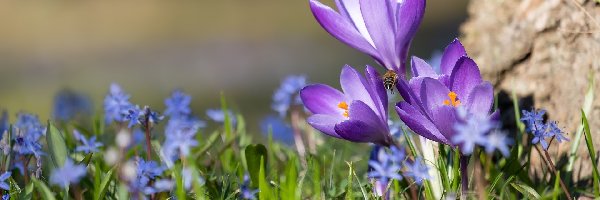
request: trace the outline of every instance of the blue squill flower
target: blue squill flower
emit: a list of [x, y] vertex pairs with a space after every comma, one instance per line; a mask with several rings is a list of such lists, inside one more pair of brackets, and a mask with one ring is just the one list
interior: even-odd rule
[[324, 29], [337, 39], [346, 44], [358, 50], [371, 56], [379, 63], [389, 70], [393, 70], [403, 78], [405, 73], [405, 62], [410, 44], [419, 26], [424, 15], [425, 7], [425, 0], [405, 0], [401, 1], [379, 0], [336, 0], [337, 12], [333, 9], [317, 0], [310, 0], [310, 7], [315, 17]]
[[406, 173], [405, 171], [405, 176], [410, 177], [419, 185], [422, 185], [423, 181], [431, 178], [429, 174], [429, 169], [425, 164], [422, 159], [422, 158], [418, 157], [414, 162], [409, 162], [405, 165], [407, 169]]
[[524, 110], [522, 111], [523, 115], [520, 120], [526, 124], [526, 131], [533, 135], [532, 144], [540, 143], [545, 150], [547, 150], [549, 146], [548, 142], [545, 140], [554, 137], [559, 143], [565, 141], [569, 141], [569, 139], [565, 137], [555, 121], [549, 121], [546, 123], [542, 122], [545, 114], [545, 110], [537, 110], [533, 109], [530, 111]]
[[349, 66], [345, 66], [342, 70], [340, 77], [343, 93], [338, 90], [326, 85], [320, 84], [315, 84], [307, 86], [301, 90], [300, 95], [305, 107], [314, 114], [308, 117], [307, 122], [316, 129], [330, 136], [354, 142], [367, 142], [385, 146], [389, 146], [393, 140], [387, 123], [388, 119], [387, 105], [388, 99], [381, 77], [372, 67], [367, 66], [365, 72], [366, 78], [360, 74], [356, 70]]
[[494, 130], [486, 136], [486, 141], [484, 145], [483, 145], [485, 149], [486, 153], [490, 154], [496, 150], [496, 149], [500, 151], [501, 152], [503, 156], [507, 157], [509, 154], [509, 150], [508, 146], [513, 144], [513, 140], [509, 138], [507, 133], [503, 131]]
[[559, 128], [557, 123], [556, 121], [552, 121], [548, 123], [548, 134], [546, 134], [550, 137], [554, 136], [556, 140], [560, 143], [564, 141], [571, 141], [563, 135], [563, 131]]
[[10, 191], [10, 187], [9, 183], [6, 182], [9, 177], [11, 176], [11, 172], [9, 170], [8, 172], [4, 172], [1, 176], [0, 174], [0, 188], [1, 188], [8, 191], [9, 189]]
[[271, 133], [274, 140], [280, 141], [286, 144], [290, 145], [294, 144], [294, 135], [293, 130], [290, 124], [286, 123], [283, 119], [277, 116], [270, 115], [265, 118], [261, 121], [260, 127], [263, 134], [266, 135], [270, 133]]
[[112, 83], [110, 87], [110, 91], [106, 96], [104, 100], [104, 104], [105, 118], [106, 123], [109, 123], [113, 121], [122, 122], [126, 121], [125, 117], [129, 112], [129, 111], [133, 106], [129, 101], [130, 96], [122, 90], [120, 86], [116, 83]]
[[486, 136], [496, 125], [496, 123], [485, 116], [471, 115], [466, 116], [454, 125], [454, 129], [456, 133], [451, 139], [452, 143], [459, 146], [462, 154], [465, 155], [470, 155], [473, 151], [476, 145], [485, 145], [488, 139]]
[[69, 184], [74, 183], [78, 183], [80, 179], [86, 175], [87, 171], [86, 172], [86, 167], [83, 165], [78, 165], [74, 164], [72, 160], [68, 159], [67, 159], [62, 167], [54, 170], [50, 178], [50, 182], [63, 188], [67, 188]]
[[163, 173], [164, 169], [165, 168], [160, 166], [154, 161], [146, 161], [143, 159], [139, 158], [138, 162], [137, 171], [137, 175], [140, 177], [146, 177], [150, 179], [153, 179], [159, 176]]
[[191, 110], [190, 106], [191, 100], [191, 96], [185, 93], [180, 90], [176, 90], [172, 92], [171, 96], [164, 101], [166, 108], [165, 112], [164, 110], [164, 115], [167, 116], [173, 117], [186, 116], [191, 114]]
[[402, 158], [396, 157], [400, 155], [398, 155], [387, 153], [384, 148], [380, 146], [375, 146], [371, 154], [371, 157], [368, 163], [370, 168], [369, 167], [368, 177], [375, 179], [384, 183], [388, 183], [388, 181], [393, 179], [398, 180], [402, 180], [402, 176], [399, 173], [401, 167], [401, 163], [396, 161]]
[[[222, 109], [207, 109], [206, 111], [206, 115], [212, 120], [215, 122], [220, 123], [224, 123], [225, 119], [225, 111], [224, 113]], [[233, 112], [231, 110], [227, 110], [227, 114], [229, 118], [232, 125], [232, 126], [236, 126], [237, 121], [235, 116]]]
[[256, 199], [256, 194], [257, 192], [258, 194], [259, 190], [250, 188], [250, 180], [248, 175], [244, 175], [243, 182], [241, 186], [240, 187], [240, 197], [241, 199], [252, 200]]
[[125, 120], [129, 121], [128, 126], [130, 128], [137, 124], [141, 124], [142, 120], [146, 120], [144, 118], [144, 111], [141, 109], [136, 105], [135, 107], [131, 107], [128, 111], [127, 115], [125, 116]]
[[275, 91], [273, 95], [273, 101], [270, 107], [275, 111], [279, 113], [280, 117], [285, 117], [289, 108], [295, 105], [303, 105], [299, 95], [300, 90], [307, 85], [307, 77], [303, 75], [291, 75], [286, 77], [285, 77], [280, 86]]
[[61, 90], [55, 95], [54, 100], [53, 117], [56, 119], [66, 121], [73, 119], [77, 116], [82, 116], [87, 114], [91, 114], [92, 110], [92, 106], [89, 97], [79, 93], [69, 90]]
[[43, 155], [41, 143], [40, 145], [39, 140], [41, 136], [45, 135], [46, 129], [39, 121], [38, 116], [26, 113], [19, 113], [17, 116], [17, 120], [14, 126], [15, 130], [14, 131], [15, 135], [13, 139], [15, 143], [12, 149], [19, 154], [24, 155], [29, 155], [33, 154], [37, 157]]
[[88, 139], [78, 131], [74, 130], [73, 132], [75, 139], [79, 141], [81, 145], [76, 147], [75, 151], [79, 152], [83, 152], [87, 154], [99, 152], [98, 148], [103, 146], [103, 144], [99, 142], [96, 141], [96, 136], [91, 136], [88, 141]]
[[196, 139], [195, 136], [198, 131], [198, 129], [205, 126], [204, 122], [194, 118], [188, 117], [179, 117], [177, 118], [170, 118], [166, 125], [165, 132], [165, 140], [161, 150], [165, 157], [164, 162], [170, 167], [172, 166], [173, 162], [180, 158], [180, 155], [188, 156], [191, 148], [195, 147], [199, 144]]

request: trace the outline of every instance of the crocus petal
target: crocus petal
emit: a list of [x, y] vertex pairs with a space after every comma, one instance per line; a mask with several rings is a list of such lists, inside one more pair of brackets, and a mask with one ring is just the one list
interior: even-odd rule
[[335, 125], [335, 130], [338, 135], [342, 138], [354, 142], [370, 142], [381, 145], [389, 146], [389, 143], [384, 136], [377, 128], [370, 125], [362, 121], [354, 120], [347, 120]]
[[428, 63], [422, 59], [415, 56], [413, 56], [411, 60], [411, 68], [413, 77], [426, 77], [437, 78], [438, 75]]
[[427, 113], [431, 116], [433, 110], [437, 110], [437, 107], [444, 106], [444, 101], [449, 99], [448, 95], [450, 91], [449, 91], [447, 87], [437, 80], [432, 78], [424, 78], [421, 85], [421, 89], [420, 96], [425, 108]]
[[307, 123], [314, 127], [316, 129], [330, 136], [338, 138], [341, 138], [336, 132], [334, 128], [336, 124], [337, 124], [345, 120], [345, 118], [322, 114], [314, 114], [316, 115], [309, 116], [307, 119]]
[[321, 84], [315, 84], [304, 87], [300, 92], [300, 96], [305, 107], [314, 114], [319, 114], [340, 115], [345, 111], [337, 106], [341, 101], [346, 101], [344, 94], [337, 90], [327, 85]]
[[452, 138], [455, 132], [453, 128], [455, 124], [456, 120], [455, 112], [456, 112], [454, 108], [449, 106], [440, 106], [442, 107], [438, 107], [431, 113], [433, 113], [432, 117], [435, 125], [445, 138]]
[[493, 121], [500, 121], [500, 114], [499, 110], [497, 110], [493, 112], [489, 117], [489, 119], [491, 119]]
[[[387, 107], [388, 103], [388, 99], [387, 92], [384, 87], [383, 85], [383, 81], [379, 73], [372, 67], [368, 65], [367, 66], [365, 71], [366, 77], [367, 79], [371, 88], [371, 91], [375, 92], [373, 98], [378, 106], [379, 112], [381, 116], [387, 116], [388, 111]], [[382, 120], [386, 120], [388, 118], [384, 119], [382, 117]]]
[[473, 89], [470, 93], [467, 101], [465, 104], [469, 112], [476, 115], [483, 116], [487, 116], [491, 109], [493, 101], [494, 96], [493, 91], [493, 87], [490, 82], [485, 82], [473, 88]]
[[441, 133], [433, 123], [422, 114], [415, 108], [411, 105], [405, 102], [400, 102], [396, 104], [396, 110], [401, 120], [412, 130], [416, 133], [424, 137], [433, 141], [440, 142], [446, 144], [450, 144], [448, 140]]
[[343, 67], [340, 77], [340, 83], [343, 90], [347, 97], [353, 100], [358, 100], [363, 102], [368, 105], [371, 109], [376, 110], [377, 108], [375, 103], [371, 95], [376, 93], [372, 91], [365, 79], [353, 68], [347, 65]]
[[368, 31], [361, 12], [359, 0], [336, 0], [336, 5], [338, 8], [339, 12], [355, 25], [356, 28], [360, 33], [371, 45], [371, 46], [375, 47], [375, 46], [371, 37]]
[[387, 123], [387, 118], [384, 122], [378, 114], [377, 114], [367, 105], [361, 101], [353, 101], [349, 107], [349, 118], [352, 120], [356, 120], [364, 122], [372, 127], [379, 129], [381, 133], [385, 134], [389, 134]]
[[[396, 21], [396, 50], [401, 62], [405, 62], [404, 61], [408, 54], [408, 49], [411, 42], [423, 18], [426, 4], [425, 0], [405, 0], [398, 6], [394, 6], [394, 9]], [[400, 71], [404, 72], [404, 64], [401, 64], [401, 68]], [[396, 2], [401, 2], [396, 0], [390, 0]], [[396, 5], [399, 3], [395, 3]]]
[[450, 75], [451, 74], [456, 63], [460, 58], [467, 55], [467, 54], [463, 46], [458, 39], [455, 39], [454, 41], [447, 46], [443, 54], [440, 66], [442, 74]]
[[450, 77], [450, 86], [451, 90], [458, 94], [458, 99], [464, 99], [468, 98], [469, 94], [472, 90], [472, 89], [478, 85], [482, 82], [482, 78], [479, 71], [478, 67], [474, 61], [470, 58], [466, 57], [461, 57], [457, 62], [455, 68], [454, 68]]
[[360, 9], [368, 31], [375, 45], [376, 50], [379, 52], [381, 60], [386, 68], [400, 72], [398, 68], [397, 56], [395, 52], [395, 42], [395, 34], [392, 12], [390, 9], [390, 1], [386, 0], [360, 0]]
[[[329, 7], [321, 3], [317, 0], [310, 0], [309, 3], [314, 16], [324, 29], [337, 39], [358, 50], [374, 57], [379, 57], [379, 55], [375, 49], [359, 31], [352, 22], [348, 21], [345, 17], [339, 14]], [[352, 11], [349, 15], [353, 16]]]

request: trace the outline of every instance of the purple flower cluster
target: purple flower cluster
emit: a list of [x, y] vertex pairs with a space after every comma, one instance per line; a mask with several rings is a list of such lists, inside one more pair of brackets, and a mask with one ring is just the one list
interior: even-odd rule
[[273, 97], [273, 102], [271, 108], [278, 113], [279, 113], [280, 117], [285, 117], [289, 108], [295, 105], [301, 105], [302, 103], [300, 98], [298, 94], [301, 89], [307, 85], [307, 77], [303, 75], [292, 75], [286, 77], [282, 82], [279, 88], [274, 92]]
[[[478, 66], [467, 54], [463, 46], [458, 39], [449, 44], [440, 57], [439, 70], [435, 70], [425, 61], [417, 57], [411, 57], [411, 77], [405, 77], [405, 61], [413, 37], [423, 17], [425, 6], [425, 0], [406, 0], [402, 1], [380, 0], [367, 1], [357, 0], [336, 0], [337, 12], [316, 0], [310, 0], [311, 9], [318, 22], [332, 35], [339, 40], [373, 57], [376, 61], [387, 69], [396, 72], [399, 76], [397, 80], [385, 78], [386, 86], [390, 80], [394, 80], [397, 88], [404, 101], [398, 102], [395, 108], [401, 120], [416, 133], [428, 139], [454, 147], [460, 146], [465, 154], [470, 154], [475, 144], [485, 145], [487, 149], [505, 149], [503, 145], [509, 141], [486, 145], [487, 136], [498, 119], [499, 112], [491, 112], [494, 94], [492, 85], [482, 79]], [[374, 68], [367, 66], [365, 79], [349, 66], [342, 68], [340, 80], [343, 92], [321, 84], [310, 85], [302, 89], [300, 93], [303, 103], [312, 114], [307, 120], [310, 125], [328, 135], [355, 142], [368, 142], [386, 146], [392, 145], [391, 129], [398, 133], [397, 128], [389, 126], [387, 113], [388, 99], [382, 79]], [[486, 124], [478, 124], [477, 119], [484, 119], [492, 121]], [[458, 110], [464, 111], [464, 117], [459, 118]], [[503, 135], [492, 135], [499, 138]]]
[[125, 93], [119, 85], [115, 83], [112, 83], [109, 92], [106, 96], [104, 100], [104, 108], [105, 120], [107, 124], [113, 121], [122, 122], [126, 122], [126, 117], [129, 113], [129, 110], [134, 107], [129, 100], [130, 96], [129, 94]]
[[98, 148], [103, 146], [103, 144], [99, 142], [96, 141], [96, 136], [91, 136], [88, 141], [88, 139], [78, 131], [74, 129], [73, 134], [76, 140], [78, 140], [81, 144], [82, 145], [76, 147], [75, 151], [80, 152], [87, 153], [85, 154], [99, 152]]
[[78, 116], [82, 116], [87, 114], [91, 114], [92, 109], [92, 105], [89, 97], [79, 93], [69, 90], [60, 90], [54, 98], [53, 117], [56, 119], [66, 121], [73, 119]]
[[41, 124], [37, 116], [32, 114], [24, 113], [19, 113], [17, 116], [17, 120], [14, 125], [15, 130], [12, 131], [14, 135], [13, 139], [15, 143], [13, 147], [14, 152], [20, 155], [29, 155], [33, 154], [34, 156], [38, 157], [44, 154], [42, 151], [42, 147], [39, 141], [40, 137], [44, 136], [46, 132], [46, 127]]
[[565, 137], [562, 130], [558, 126], [557, 121], [547, 121], [547, 123], [544, 123], [544, 116], [546, 112], [545, 110], [538, 110], [532, 109], [531, 111], [523, 110], [521, 120], [525, 123], [526, 127], [526, 131], [533, 135], [532, 144], [540, 143], [545, 150], [547, 150], [549, 146], [547, 140], [553, 138], [557, 140], [560, 143], [564, 141], [569, 141], [569, 139]]

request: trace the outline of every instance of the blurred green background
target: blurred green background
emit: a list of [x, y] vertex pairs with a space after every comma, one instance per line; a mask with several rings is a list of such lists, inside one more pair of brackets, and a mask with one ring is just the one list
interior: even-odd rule
[[[339, 70], [345, 63], [361, 68], [366, 64], [374, 64], [370, 58], [337, 41], [324, 31], [314, 19], [309, 9], [307, 0], [172, 0], [107, 0], [103, 1], [81, 0], [64, 0], [44, 1], [17, 0], [0, 2], [0, 108], [8, 109], [13, 121], [15, 112], [24, 111], [37, 113], [42, 121], [50, 117], [53, 95], [62, 88], [68, 88], [88, 94], [93, 101], [96, 112], [101, 112], [102, 101], [111, 82], [117, 82], [132, 95], [133, 104], [149, 105], [161, 111], [164, 107], [163, 100], [175, 88], [182, 89], [193, 96], [192, 106], [196, 114], [205, 120], [204, 109], [219, 107], [219, 92], [223, 92], [234, 108], [247, 116], [251, 130], [256, 127], [261, 117], [274, 112], [269, 108], [272, 94], [284, 76], [291, 74], [306, 74], [311, 82], [324, 82], [338, 87]], [[428, 59], [435, 50], [440, 51], [456, 36], [459, 25], [467, 17], [466, 0], [428, 0], [425, 18], [414, 41], [410, 54]]]

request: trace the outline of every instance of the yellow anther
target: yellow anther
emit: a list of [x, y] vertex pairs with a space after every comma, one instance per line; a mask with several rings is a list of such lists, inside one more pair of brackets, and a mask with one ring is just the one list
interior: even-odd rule
[[342, 101], [343, 102], [340, 102], [337, 106], [345, 111], [343, 113], [342, 115], [345, 117], [349, 117], [348, 108], [348, 104], [346, 102]]
[[451, 91], [451, 92], [448, 93], [449, 100], [444, 100], [443, 103], [445, 105], [456, 107], [458, 107], [460, 104], [461, 103], [460, 100], [457, 100], [457, 95], [456, 93]]

